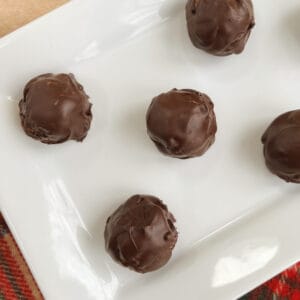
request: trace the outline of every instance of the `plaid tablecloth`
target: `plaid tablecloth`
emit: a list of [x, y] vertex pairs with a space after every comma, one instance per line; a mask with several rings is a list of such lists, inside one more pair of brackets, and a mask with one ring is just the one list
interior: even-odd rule
[[[0, 300], [27, 300], [36, 299], [34, 300], [44, 299], [35, 281], [32, 276], [30, 271], [11, 234], [0, 213]], [[0, 0], [0, 38], [6, 34], [11, 32], [55, 8], [69, 1], [67, 0], [44, 0], [40, 1], [34, 0]]]
[[273, 278], [259, 287], [243, 297], [239, 300], [300, 300], [300, 263], [298, 263], [293, 266], [289, 268], [277, 276]]
[[17, 246], [13, 237], [1, 214], [0, 217], [0, 300], [39, 300], [44, 299], [27, 265], [20, 251]]
[[[0, 300], [37, 300], [44, 299], [22, 255], [15, 242], [11, 233], [0, 213]], [[6, 0], [0, 2], [0, 37], [6, 33], [10, 32], [52, 9], [69, 1], [67, 0], [45, 0], [41, 1], [31, 0]], [[240, 300], [300, 300], [300, 263], [298, 263], [253, 291], [241, 298]]]
[[[39, 300], [44, 299], [21, 253], [16, 244], [10, 231], [1, 215], [0, 216], [0, 300]], [[300, 263], [298, 263], [243, 297], [239, 300], [300, 300]], [[73, 299], [65, 299], [69, 300]], [[215, 299], [219, 300], [223, 299]]]

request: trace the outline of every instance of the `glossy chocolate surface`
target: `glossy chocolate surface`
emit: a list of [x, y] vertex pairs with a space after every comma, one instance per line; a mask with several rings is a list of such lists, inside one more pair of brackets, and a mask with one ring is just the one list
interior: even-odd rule
[[73, 74], [58, 74], [56, 75], [48, 73], [36, 77], [29, 81], [24, 88], [23, 97], [19, 104], [21, 122], [24, 130], [27, 135], [44, 143], [51, 144], [61, 143], [68, 140], [82, 141], [86, 136], [89, 129], [92, 118], [91, 105], [89, 98], [84, 91], [83, 87], [77, 82]]
[[243, 51], [249, 37], [251, 30], [255, 25], [252, 1], [250, 0], [188, 0], [186, 7], [186, 12], [187, 24], [189, 35], [194, 46], [214, 55], [223, 56], [233, 54], [238, 54]]
[[283, 114], [276, 118], [267, 129], [262, 138], [262, 142], [264, 145], [264, 155], [266, 164], [269, 170], [281, 178], [288, 182], [300, 183], [300, 110], [295, 110]]
[[166, 264], [172, 255], [172, 251], [177, 241], [178, 234], [174, 225], [175, 219], [161, 200], [155, 197], [147, 195], [135, 195], [130, 198], [123, 204], [109, 217], [107, 221], [104, 235], [106, 248], [108, 252], [114, 260], [122, 265], [138, 272], [143, 273], [154, 271]]
[[177, 158], [189, 158], [203, 155], [214, 142], [217, 129], [216, 119], [214, 111], [214, 105], [208, 96], [195, 90], [187, 89], [178, 90], [174, 89], [166, 93], [161, 94], [153, 99], [151, 104], [148, 109], [146, 118], [148, 134], [159, 150], [165, 154]]

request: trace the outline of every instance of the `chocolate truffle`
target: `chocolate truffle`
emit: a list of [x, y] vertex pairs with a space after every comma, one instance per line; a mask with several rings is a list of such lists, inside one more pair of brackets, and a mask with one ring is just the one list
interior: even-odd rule
[[82, 141], [86, 136], [89, 129], [92, 118], [91, 105], [89, 98], [84, 91], [83, 87], [77, 82], [73, 74], [58, 74], [56, 75], [48, 73], [36, 77], [29, 81], [24, 88], [23, 97], [19, 104], [21, 122], [24, 130], [27, 135], [44, 143], [49, 144], [61, 143], [68, 140]]
[[106, 249], [114, 260], [122, 265], [138, 272], [143, 273], [154, 271], [166, 264], [172, 255], [172, 251], [177, 241], [178, 234], [174, 225], [175, 219], [172, 214], [168, 211], [167, 206], [162, 203], [162, 201], [155, 197], [147, 195], [135, 195], [130, 198], [113, 213], [108, 219], [106, 223], [105, 234], [104, 232]]
[[224, 56], [232, 54], [238, 54], [242, 52], [249, 37], [251, 30], [255, 25], [252, 1], [250, 0], [188, 0], [186, 7], [186, 11], [187, 25], [190, 38], [195, 47], [202, 49], [214, 55], [220, 56]]
[[288, 182], [300, 183], [300, 110], [294, 110], [281, 115], [274, 120], [268, 128], [262, 137], [262, 142], [264, 145], [264, 155], [266, 164], [269, 170], [281, 178]]
[[180, 90], [174, 89], [166, 93], [161, 94], [153, 99], [146, 116], [147, 127], [149, 136], [161, 152], [172, 157], [184, 159], [199, 156], [205, 153], [214, 142], [217, 129], [215, 114], [213, 109], [214, 105], [208, 96], [202, 93], [189, 89], [184, 89]]

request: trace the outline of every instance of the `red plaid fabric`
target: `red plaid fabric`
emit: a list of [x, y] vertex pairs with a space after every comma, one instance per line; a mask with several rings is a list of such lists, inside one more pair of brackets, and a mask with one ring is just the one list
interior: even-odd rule
[[241, 300], [300, 300], [300, 262], [293, 266], [267, 282], [253, 291], [239, 299]]
[[30, 271], [7, 226], [3, 218], [0, 213], [0, 300], [43, 300], [43, 297]]
[[[32, 275], [5, 222], [0, 214], [0, 300], [42, 300], [44, 299]], [[300, 262], [275, 277], [238, 300], [300, 300]]]

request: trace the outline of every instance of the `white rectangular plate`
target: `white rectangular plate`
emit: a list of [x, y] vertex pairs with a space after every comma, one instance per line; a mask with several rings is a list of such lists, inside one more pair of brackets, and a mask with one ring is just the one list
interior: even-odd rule
[[[286, 183], [270, 174], [264, 164], [260, 137], [271, 120], [282, 112], [299, 107], [300, 45], [298, 20], [300, 5], [299, 0], [254, 0], [256, 24], [244, 53], [238, 56], [215, 57], [193, 48], [187, 34], [184, 13], [184, 0], [132, 0], [112, 1], [87, 0], [72, 2], [10, 35], [0, 41], [0, 117], [1, 157], [0, 205], [47, 300], [117, 299], [121, 300], [160, 299], [235, 299], [300, 258], [300, 244], [296, 229], [300, 226], [299, 186]], [[104, 252], [103, 232], [106, 219], [113, 210], [130, 196], [137, 193], [144, 193], [158, 195], [176, 216], [179, 238], [172, 260], [162, 270], [141, 276], [119, 266]], [[27, 137], [20, 126], [17, 103], [22, 96], [22, 87], [32, 76], [47, 72], [72, 72], [84, 86], [91, 99], [94, 117], [91, 130], [83, 143], [69, 142], [59, 145], [44, 145]], [[172, 159], [160, 154], [146, 135], [145, 113], [152, 98], [158, 94], [174, 88], [193, 88], [208, 94], [214, 100], [218, 124], [216, 143], [203, 157], [187, 160]]]

